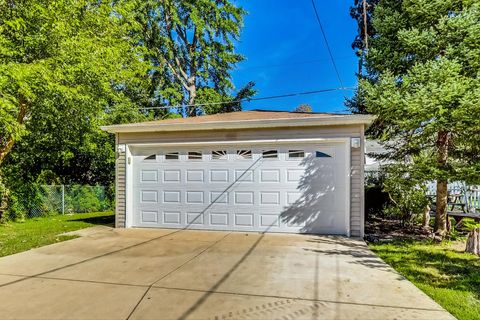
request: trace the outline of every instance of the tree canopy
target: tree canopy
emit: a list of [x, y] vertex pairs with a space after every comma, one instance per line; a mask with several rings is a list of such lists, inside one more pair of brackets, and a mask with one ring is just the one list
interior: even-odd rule
[[[113, 180], [115, 154], [113, 137], [99, 129], [99, 125], [142, 121], [148, 119], [185, 116], [241, 110], [241, 102], [255, 94], [253, 81], [235, 92], [230, 76], [235, 64], [244, 58], [233, 50], [235, 43], [239, 38], [245, 11], [226, 0], [179, 0], [157, 1], [121, 0], [111, 1], [81, 0], [0, 0], [0, 208], [5, 204], [3, 181], [16, 192], [31, 183], [73, 183], [110, 185]], [[170, 105], [201, 104], [203, 107], [171, 109]]]
[[480, 145], [477, 140], [480, 135], [480, 42], [480, 6], [477, 1], [465, 0], [405, 0], [401, 1], [383, 0], [374, 7], [372, 24], [375, 36], [371, 38], [369, 50], [365, 57], [366, 74], [360, 84], [359, 90], [365, 102], [366, 111], [378, 115], [377, 137], [381, 139], [389, 152], [386, 156], [402, 166], [406, 175], [423, 180], [437, 180], [437, 208], [436, 231], [441, 234], [445, 233], [447, 193], [447, 181], [457, 179], [478, 181], [480, 175]]
[[[150, 104], [157, 107], [166, 106], [179, 106], [177, 112], [189, 116], [193, 116], [203, 113], [227, 112], [239, 109], [240, 105], [237, 101], [241, 99], [246, 99], [254, 94], [253, 83], [249, 83], [236, 94], [232, 94], [233, 86], [230, 73], [238, 62], [242, 61], [245, 57], [235, 52], [235, 41], [239, 40], [245, 10], [235, 5], [230, 0], [188, 0], [169, 0], [163, 1], [149, 0], [144, 2], [138, 10], [137, 19], [142, 26], [140, 34], [140, 44], [145, 45], [148, 51], [147, 56], [152, 65], [150, 89], [151, 97]], [[219, 103], [215, 106], [199, 107], [195, 105], [209, 102]], [[224, 101], [235, 101], [225, 105], [220, 104]]]

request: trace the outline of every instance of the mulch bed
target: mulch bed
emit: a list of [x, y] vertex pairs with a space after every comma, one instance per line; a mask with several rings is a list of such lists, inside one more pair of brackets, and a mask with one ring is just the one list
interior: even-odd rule
[[364, 239], [368, 242], [373, 242], [393, 240], [424, 240], [432, 237], [432, 231], [421, 227], [421, 226], [413, 224], [405, 224], [398, 220], [394, 220], [378, 218], [370, 218], [365, 225], [365, 235]]

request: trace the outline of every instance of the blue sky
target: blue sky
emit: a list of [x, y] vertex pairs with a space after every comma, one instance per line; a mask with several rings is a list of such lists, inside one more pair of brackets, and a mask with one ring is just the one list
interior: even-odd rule
[[[340, 85], [331, 62], [310, 0], [237, 0], [236, 2], [250, 13], [245, 18], [245, 24], [240, 41], [237, 45], [237, 51], [245, 56], [246, 60], [239, 64], [233, 74], [233, 80], [236, 87], [240, 88], [251, 80], [256, 83], [257, 97], [261, 97], [316, 90], [336, 88]], [[351, 44], [356, 34], [356, 25], [349, 15], [349, 8], [353, 1], [349, 0], [315, 0], [317, 8], [341, 77], [345, 87], [351, 87], [357, 84], [355, 73], [358, 67], [358, 61], [351, 48]], [[309, 103], [315, 112], [345, 112], [344, 97], [352, 95], [352, 91], [336, 91], [332, 92], [263, 101], [254, 101], [243, 104], [244, 109], [292, 110], [301, 103]]]

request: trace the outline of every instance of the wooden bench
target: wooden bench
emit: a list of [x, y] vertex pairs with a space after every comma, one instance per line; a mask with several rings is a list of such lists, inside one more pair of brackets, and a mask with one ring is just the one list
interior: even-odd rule
[[[474, 219], [475, 222], [480, 222], [480, 213], [469, 213], [454, 211], [448, 211], [447, 213], [447, 217], [453, 217], [455, 221], [455, 228], [458, 228], [464, 217], [465, 218], [469, 218]], [[450, 219], [447, 219], [447, 229], [451, 231], [451, 226]]]

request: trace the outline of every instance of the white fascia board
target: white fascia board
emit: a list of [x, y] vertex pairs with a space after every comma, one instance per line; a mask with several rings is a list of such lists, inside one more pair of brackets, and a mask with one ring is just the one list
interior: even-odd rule
[[293, 139], [279, 139], [245, 140], [221, 141], [206, 141], [184, 142], [177, 142], [155, 143], [132, 143], [128, 144], [130, 148], [134, 149], [141, 148], [172, 147], [172, 146], [179, 147], [189, 147], [212, 146], [221, 146], [244, 145], [248, 146], [255, 145], [267, 145], [290, 144], [294, 143], [297, 144], [326, 143], [345, 143], [349, 146], [348, 142], [351, 140], [347, 137], [342, 137], [340, 138], [315, 138]]
[[128, 124], [120, 125], [102, 126], [101, 129], [108, 132], [115, 133], [155, 132], [180, 131], [212, 130], [233, 129], [269, 128], [282, 127], [328, 126], [339, 125], [368, 125], [375, 119], [369, 115], [340, 115], [314, 118], [277, 119], [265, 120], [253, 120], [210, 122], [188, 123], [190, 124], [180, 123], [171, 124], [153, 123]]

